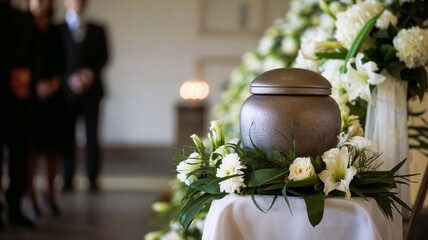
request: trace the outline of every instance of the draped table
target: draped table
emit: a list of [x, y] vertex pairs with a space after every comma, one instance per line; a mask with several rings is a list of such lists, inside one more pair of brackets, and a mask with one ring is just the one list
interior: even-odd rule
[[395, 210], [394, 221], [390, 221], [377, 205], [376, 201], [370, 198], [366, 200], [359, 198], [354, 198], [347, 200], [340, 198], [329, 198], [325, 200], [325, 206], [323, 218], [319, 225], [312, 227], [308, 219], [304, 200], [297, 197], [288, 197], [292, 213], [282, 197], [278, 197], [271, 209], [267, 211], [270, 206], [274, 196], [256, 196], [256, 200], [259, 205], [266, 213], [259, 210], [252, 201], [251, 196], [242, 196], [231, 194], [219, 200], [213, 201], [207, 216], [203, 233], [202, 240], [237, 240], [266, 239], [273, 240], [278, 239], [303, 240], [307, 239], [352, 240], [387, 240], [402, 239], [402, 218]]

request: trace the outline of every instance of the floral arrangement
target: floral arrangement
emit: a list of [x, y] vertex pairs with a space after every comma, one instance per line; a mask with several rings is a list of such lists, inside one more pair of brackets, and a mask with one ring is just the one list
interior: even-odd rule
[[253, 196], [260, 194], [265, 195], [275, 195], [272, 206], [278, 196], [282, 196], [291, 210], [292, 206], [288, 202], [288, 196], [299, 196], [305, 200], [309, 220], [313, 227], [320, 223], [323, 215], [325, 198], [332, 196], [342, 196], [346, 199], [353, 197], [374, 198], [387, 217], [392, 218], [393, 207], [398, 210], [398, 205], [410, 210], [408, 206], [396, 196], [397, 193], [393, 191], [397, 185], [407, 183], [409, 175], [396, 175], [397, 170], [404, 164], [405, 160], [389, 171], [376, 171], [380, 164], [376, 160], [379, 155], [374, 144], [369, 140], [360, 136], [351, 137], [347, 134], [342, 133], [339, 137], [337, 147], [327, 151], [321, 156], [314, 157], [296, 156], [293, 145], [289, 153], [275, 151], [263, 152], [254, 145], [250, 148], [240, 146], [240, 142], [236, 143], [225, 143], [221, 122], [212, 120], [208, 137], [210, 141], [209, 146], [205, 146], [198, 135], [191, 135], [195, 146], [195, 151], [189, 155], [183, 154], [177, 168], [177, 178], [188, 186], [183, 198], [182, 205], [178, 215], [179, 222], [184, 229], [188, 228], [196, 215], [208, 207], [213, 200], [222, 198], [228, 194], [251, 195], [255, 206], [261, 210]]
[[[386, 0], [382, 1], [368, 0], [289, 0], [289, 9], [285, 17], [277, 20], [272, 27], [267, 29], [256, 50], [245, 53], [242, 58], [242, 64], [232, 72], [228, 87], [223, 93], [221, 102], [214, 108], [215, 117], [223, 123], [224, 134], [230, 139], [239, 136], [239, 113], [243, 102], [249, 95], [249, 85], [254, 78], [265, 71], [281, 67], [296, 67], [308, 69], [322, 74], [333, 86], [332, 96], [337, 102], [341, 110], [342, 124], [342, 131], [349, 134], [349, 141], [356, 136], [363, 136], [366, 119], [367, 107], [373, 100], [373, 95], [379, 85], [385, 82], [385, 77], [392, 76], [408, 84], [407, 93], [409, 106], [414, 98], [422, 99], [427, 90], [427, 76], [425, 67], [428, 63], [427, 31], [428, 25], [428, 1], [418, 0]], [[189, 228], [195, 230], [186, 232], [179, 228], [171, 216], [175, 216], [180, 209], [180, 199], [186, 194], [184, 182], [181, 191], [175, 192], [172, 202], [164, 204], [162, 210], [156, 210], [166, 223], [161, 231], [147, 237], [147, 239], [162, 239], [173, 235], [182, 239], [198, 239], [201, 234], [194, 234], [203, 221], [207, 206], [199, 212]], [[417, 149], [428, 157], [428, 122], [422, 118], [423, 125], [409, 126], [410, 148]], [[246, 158], [240, 155], [239, 147], [229, 143], [225, 148], [228, 153], [237, 153], [241, 160]], [[358, 168], [354, 166], [358, 171], [349, 185], [352, 196], [358, 194], [352, 192], [352, 187], [359, 175]], [[410, 116], [421, 117], [425, 110], [417, 112], [408, 110]], [[252, 169], [243, 163], [246, 168], [239, 170], [245, 173]], [[195, 176], [192, 183], [202, 180], [201, 176]], [[222, 150], [206, 150], [206, 153], [211, 153]], [[336, 194], [342, 191], [334, 190], [328, 194]], [[349, 155], [352, 145], [347, 145]], [[173, 186], [179, 185], [178, 178]], [[195, 160], [195, 165], [199, 164], [200, 160]], [[180, 167], [186, 167], [183, 162]], [[318, 177], [320, 172], [315, 171]], [[209, 141], [205, 146], [210, 146]], [[182, 179], [186, 176], [180, 175]]]

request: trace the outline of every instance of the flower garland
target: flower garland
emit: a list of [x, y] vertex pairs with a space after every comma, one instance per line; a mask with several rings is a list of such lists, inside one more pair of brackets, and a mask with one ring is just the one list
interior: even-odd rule
[[[254, 145], [250, 148], [242, 148], [239, 143], [225, 143], [222, 127], [220, 121], [211, 121], [209, 137], [210, 141], [208, 148], [204, 145], [198, 136], [192, 135], [196, 152], [189, 155], [183, 154], [182, 158], [177, 167], [178, 178], [188, 186], [178, 215], [179, 222], [184, 229], [188, 228], [196, 215], [208, 207], [213, 200], [220, 199], [229, 194], [251, 195], [255, 205], [260, 209], [254, 197], [259, 194], [282, 196], [292, 211], [287, 196], [299, 196], [305, 200], [309, 221], [314, 227], [321, 222], [324, 210], [324, 198], [332, 196], [342, 196], [346, 199], [353, 197], [374, 198], [382, 210], [391, 219], [393, 208], [398, 210], [397, 204], [409, 210], [408, 206], [398, 198], [393, 190], [400, 184], [407, 183], [409, 175], [396, 175], [397, 170], [404, 164], [405, 160], [389, 171], [376, 171], [380, 164], [375, 161], [379, 155], [372, 141], [360, 136], [351, 137], [347, 134], [340, 134], [337, 147], [327, 151], [322, 155], [315, 158], [307, 157], [296, 157], [294, 145], [288, 154], [276, 151], [263, 152]], [[272, 203], [273, 206], [276, 196]]]

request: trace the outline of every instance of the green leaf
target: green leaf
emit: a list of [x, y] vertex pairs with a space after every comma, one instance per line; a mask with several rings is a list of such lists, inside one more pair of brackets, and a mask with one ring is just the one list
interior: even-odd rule
[[321, 181], [318, 176], [316, 174], [308, 178], [301, 180], [292, 180], [287, 183], [287, 187], [289, 188], [306, 187], [314, 186], [316, 183], [321, 182]]
[[347, 51], [343, 52], [344, 51], [333, 52], [329, 51], [331, 52], [319, 52], [314, 54], [320, 59], [345, 59], [347, 55]]
[[186, 230], [187, 230], [193, 220], [198, 213], [209, 203], [213, 200], [215, 199], [219, 199], [225, 196], [227, 194], [218, 195], [214, 195], [206, 193], [199, 197], [194, 200], [189, 200], [184, 204], [183, 208], [179, 211], [178, 215], [178, 219], [181, 226]]
[[289, 170], [281, 169], [276, 169], [272, 168], [274, 169], [260, 169], [250, 172], [246, 174], [247, 183], [246, 183], [248, 187], [257, 187], [266, 183], [272, 180], [278, 179], [280, 177], [285, 175], [285, 173]]
[[288, 207], [291, 214], [292, 215], [293, 215], [290, 203], [289, 202], [287, 194], [287, 186], [286, 184], [282, 190], [282, 194], [285, 201]]
[[306, 193], [302, 194], [304, 201], [305, 201], [308, 217], [311, 224], [314, 227], [320, 223], [323, 217], [324, 209], [324, 195], [322, 191], [316, 191], [314, 192]]
[[375, 24], [377, 20], [383, 12], [382, 10], [381, 12], [376, 15], [367, 22], [365, 26], [361, 29], [354, 41], [347, 55], [346, 56], [344, 64], [341, 69], [341, 73], [346, 73], [347, 69], [347, 65], [348, 61], [356, 55], [367, 37], [368, 37]]

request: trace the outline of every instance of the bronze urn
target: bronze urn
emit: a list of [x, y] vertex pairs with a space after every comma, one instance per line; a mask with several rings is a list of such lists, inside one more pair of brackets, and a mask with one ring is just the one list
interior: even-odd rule
[[250, 88], [251, 96], [247, 98], [242, 107], [240, 118], [240, 128], [242, 143], [245, 147], [252, 147], [251, 140], [259, 148], [265, 151], [276, 150], [288, 153], [292, 145], [292, 133], [296, 142], [296, 148], [297, 156], [314, 156], [321, 155], [326, 151], [336, 146], [340, 131], [341, 119], [339, 107], [334, 99], [330, 97], [332, 85], [322, 76], [309, 70], [294, 68], [282, 68], [268, 71], [256, 77], [251, 84]]

